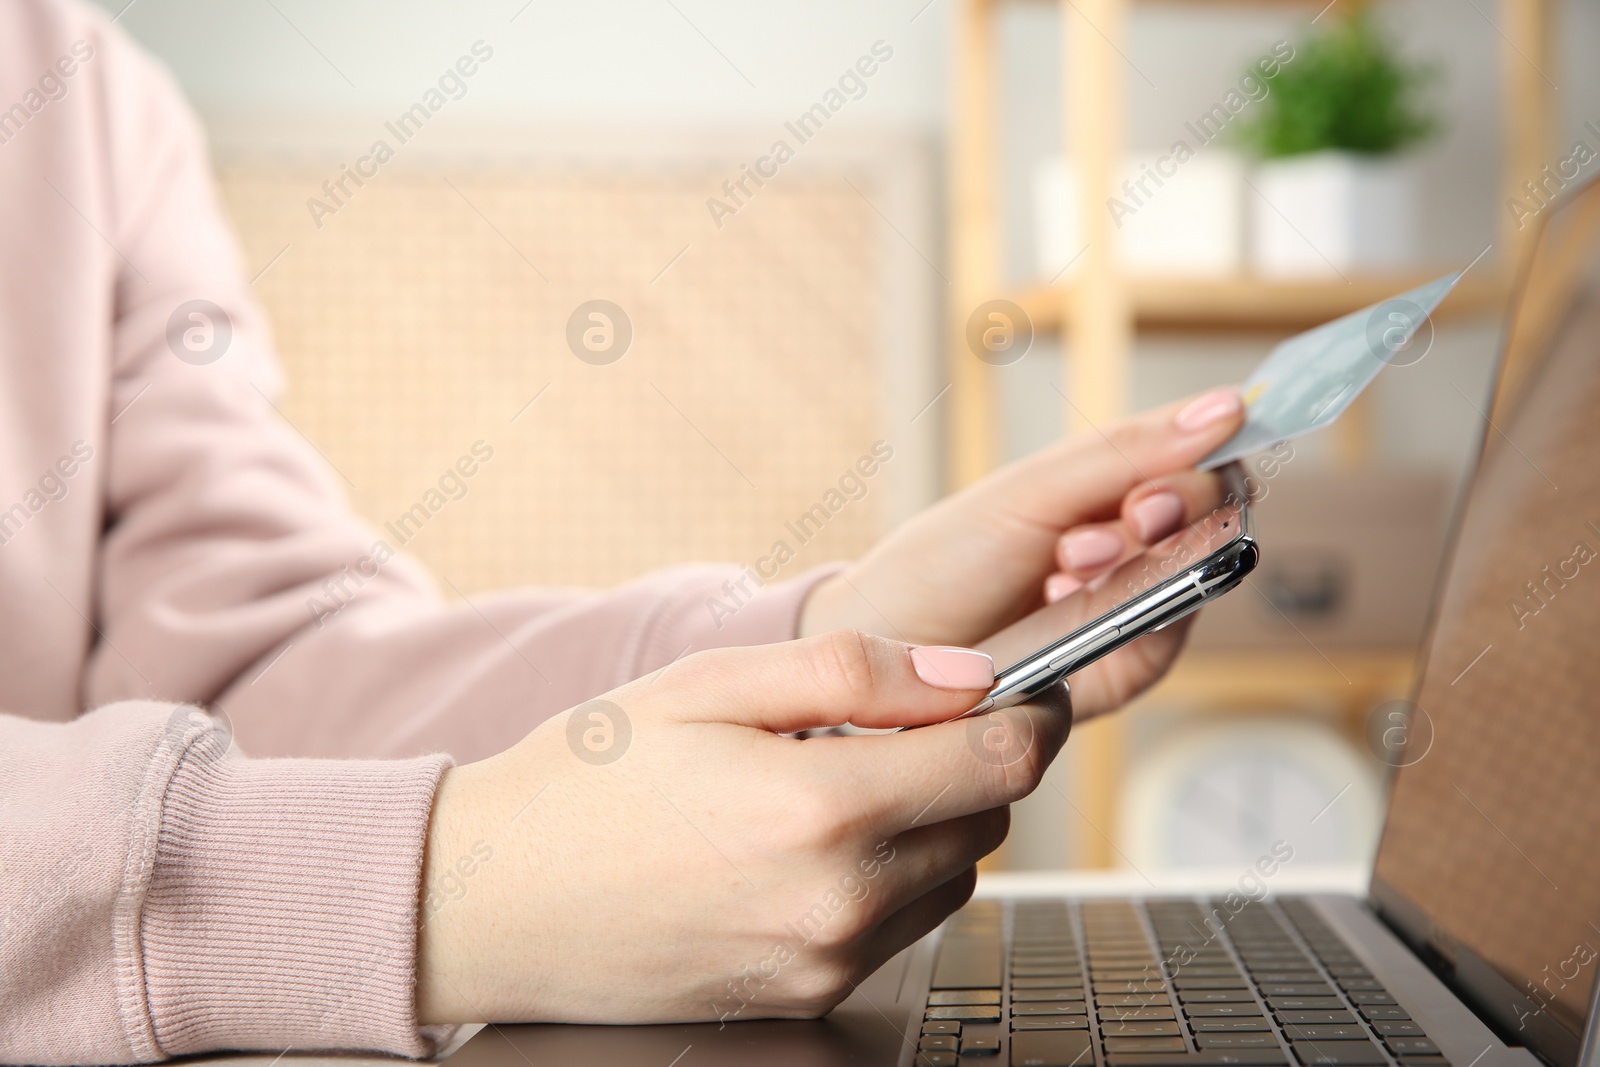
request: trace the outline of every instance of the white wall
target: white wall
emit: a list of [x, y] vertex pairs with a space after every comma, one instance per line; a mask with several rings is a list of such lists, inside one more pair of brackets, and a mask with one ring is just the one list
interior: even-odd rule
[[[384, 118], [413, 101], [445, 67], [480, 37], [497, 51], [459, 109], [461, 119], [522, 119], [540, 123], [683, 124], [774, 124], [810, 106], [846, 67], [880, 38], [895, 48], [895, 58], [840, 118], [851, 124], [878, 123], [934, 131], [943, 124], [948, 0], [937, 0], [919, 16], [924, 0], [863, 4], [843, 0], [750, 4], [721, 0], [464, 0], [449, 4], [391, 4], [370, 0], [316, 3], [305, 0], [137, 0], [120, 23], [171, 66], [197, 106], [207, 113], [273, 111], [339, 119]], [[97, 0], [114, 12], [127, 0]]]

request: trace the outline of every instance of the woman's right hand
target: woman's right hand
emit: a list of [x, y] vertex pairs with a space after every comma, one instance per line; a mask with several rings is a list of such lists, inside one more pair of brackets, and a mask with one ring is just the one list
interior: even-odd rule
[[[972, 651], [917, 649], [879, 637], [846, 630], [783, 644], [702, 652], [556, 717], [500, 756], [448, 771], [437, 796], [428, 842], [418, 960], [418, 1009], [423, 1022], [536, 1021], [632, 1023], [821, 1015], [847, 997], [854, 985], [961, 906], [973, 892], [975, 862], [1001, 844], [1008, 827], [1008, 804], [1030, 793], [1065, 738], [1071, 715], [1064, 702], [1011, 709], [1002, 716], [942, 723], [980, 700], [992, 677], [992, 663]], [[867, 727], [932, 726], [902, 733], [799, 740], [782, 734], [848, 722]]]

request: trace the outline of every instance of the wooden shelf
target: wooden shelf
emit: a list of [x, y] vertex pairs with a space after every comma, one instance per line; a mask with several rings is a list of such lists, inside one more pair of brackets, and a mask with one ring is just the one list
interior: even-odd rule
[[[1246, 276], [1230, 278], [1134, 277], [1128, 280], [1136, 329], [1191, 332], [1260, 331], [1300, 331], [1406, 291], [1449, 272], [1447, 268], [1338, 280], [1285, 281]], [[1435, 315], [1437, 322], [1496, 312], [1503, 307], [1511, 286], [1508, 278], [1479, 267], [1481, 274], [1468, 273]], [[1029, 316], [1037, 333], [1053, 333], [1062, 330], [1076, 295], [1072, 283], [1028, 287], [1009, 295]]]
[[1298, 698], [1326, 698], [1348, 706], [1354, 713], [1365, 714], [1371, 708], [1363, 706], [1389, 695], [1404, 696], [1411, 684], [1416, 658], [1413, 649], [1327, 648], [1322, 653], [1308, 649], [1303, 651], [1194, 649], [1186, 652], [1164, 679], [1141, 698], [1141, 702], [1222, 705], [1241, 709], [1252, 704], [1282, 707]]
[[[1028, 313], [1036, 333], [1060, 333], [1073, 357], [1063, 366], [1064, 426], [1085, 431], [1112, 423], [1129, 411], [1134, 352], [1139, 333], [1152, 330], [1199, 332], [1300, 331], [1404, 292], [1451, 268], [1303, 283], [1247, 276], [1211, 279], [1129, 275], [1117, 260], [1115, 227], [1104, 207], [1126, 160], [1130, 71], [1128, 25], [1134, 5], [1163, 0], [1054, 0], [1061, 8], [1063, 146], [1076, 166], [1077, 234], [1085, 249], [1066, 284], [1013, 287], [1003, 280], [1005, 218], [1001, 204], [998, 72], [1003, 64], [995, 22], [1003, 0], [959, 0], [951, 118], [949, 377], [947, 472], [952, 490], [979, 479], [1001, 461], [1000, 377], [967, 348], [968, 318], [987, 300], [1006, 295]], [[1164, 682], [1143, 699], [1207, 709], [1292, 707], [1296, 697], [1326, 701], [1353, 716], [1365, 716], [1376, 702], [1405, 694], [1413, 668], [1410, 650], [1306, 650], [1302, 653], [1195, 650], [1185, 655]], [[1554, 157], [1558, 109], [1546, 75], [1558, 52], [1552, 0], [1490, 0], [1498, 12], [1490, 31], [1499, 38], [1501, 159], [1498, 204]], [[1086, 726], [1075, 740], [1071, 804], [1092, 827], [1111, 826], [1127, 753], [1121, 718], [1112, 716]], [[1507, 212], [1498, 211], [1499, 235], [1492, 254], [1472, 269], [1436, 316], [1442, 320], [1481, 314], [1503, 307], [1510, 288], [1507, 279], [1533, 229], [1520, 230]], [[1340, 421], [1338, 454], [1348, 463], [1360, 463], [1368, 450], [1370, 400], [1358, 400]], [[1164, 0], [1168, 8], [1251, 5], [1316, 11], [1327, 0]], [[1108, 838], [1088, 833], [1079, 840], [1078, 863], [1104, 867], [1114, 859]]]

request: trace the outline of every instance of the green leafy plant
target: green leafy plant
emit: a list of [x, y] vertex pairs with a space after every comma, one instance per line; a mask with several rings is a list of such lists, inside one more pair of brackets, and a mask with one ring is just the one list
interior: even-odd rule
[[1420, 98], [1422, 90], [1438, 76], [1435, 67], [1404, 60], [1364, 5], [1303, 43], [1296, 56], [1265, 80], [1269, 91], [1253, 119], [1238, 127], [1243, 145], [1265, 159], [1332, 149], [1375, 155], [1394, 153], [1428, 138], [1438, 127], [1438, 119]]

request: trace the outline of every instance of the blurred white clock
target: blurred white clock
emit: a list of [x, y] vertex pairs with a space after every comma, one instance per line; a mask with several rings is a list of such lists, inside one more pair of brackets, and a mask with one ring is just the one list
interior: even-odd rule
[[1140, 870], [1248, 865], [1270, 850], [1274, 841], [1285, 841], [1294, 847], [1296, 865], [1369, 863], [1383, 819], [1382, 778], [1374, 762], [1326, 725], [1251, 715], [1237, 718], [1193, 717], [1180, 720], [1132, 761], [1119, 804], [1118, 849]]

